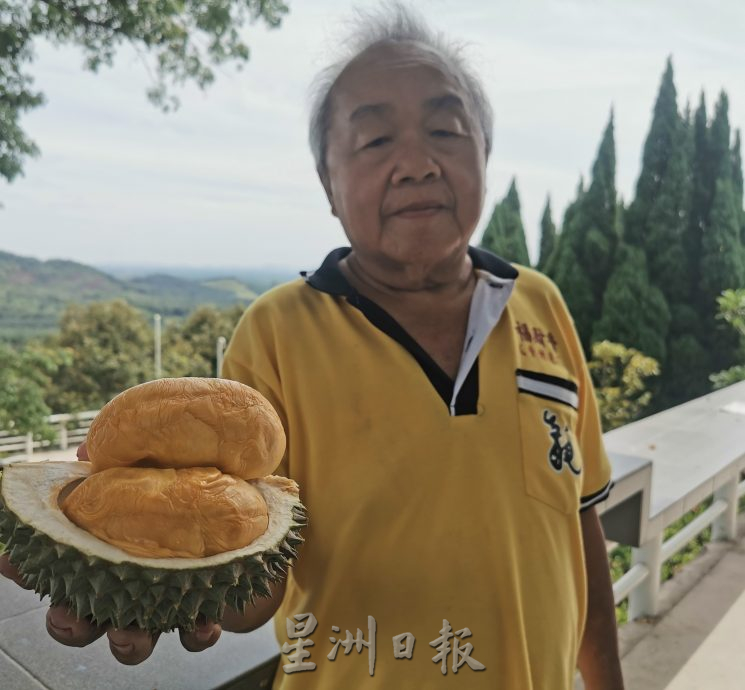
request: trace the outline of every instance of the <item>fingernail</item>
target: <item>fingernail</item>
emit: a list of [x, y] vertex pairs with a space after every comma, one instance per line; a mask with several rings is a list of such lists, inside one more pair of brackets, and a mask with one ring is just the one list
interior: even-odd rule
[[71, 628], [64, 627], [60, 627], [56, 625], [50, 621], [50, 626], [57, 635], [63, 637], [69, 637], [71, 633]]
[[133, 651], [134, 647], [133, 643], [123, 644], [118, 644], [112, 640], [110, 643], [112, 648], [119, 652], [123, 654], [128, 654]]
[[57, 633], [61, 635], [69, 635], [71, 632], [71, 627], [67, 626], [59, 625], [54, 619], [54, 612], [49, 617], [49, 624], [52, 629]]

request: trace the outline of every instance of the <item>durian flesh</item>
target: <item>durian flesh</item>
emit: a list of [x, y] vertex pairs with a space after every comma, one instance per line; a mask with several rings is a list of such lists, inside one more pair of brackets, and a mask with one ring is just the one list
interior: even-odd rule
[[73, 523], [107, 543], [120, 547], [133, 556], [155, 558], [163, 557], [200, 558], [248, 546], [268, 528], [268, 509], [262, 494], [251, 482], [221, 472], [216, 467], [190, 467], [182, 469], [131, 467], [114, 467], [95, 472], [72, 489], [60, 503], [62, 511]]
[[297, 555], [296, 549], [303, 540], [298, 531], [305, 523], [305, 511], [299, 500], [297, 485], [287, 478], [272, 476], [250, 481], [262, 494], [268, 506], [269, 524], [266, 532], [247, 547], [203, 558], [147, 558], [135, 557], [99, 539], [72, 523], [59, 508], [59, 494], [72, 484], [90, 475], [90, 464], [86, 462], [12, 463], [4, 469], [0, 478], [0, 542], [4, 542], [12, 564], [18, 568], [26, 584], [42, 596], [49, 595], [51, 605], [64, 605], [79, 618], [90, 617], [94, 623], [122, 628], [132, 625], [152, 632], [176, 629], [192, 630], [199, 615], [221, 621], [226, 605], [240, 611], [258, 596], [268, 596], [270, 583], [278, 581]]

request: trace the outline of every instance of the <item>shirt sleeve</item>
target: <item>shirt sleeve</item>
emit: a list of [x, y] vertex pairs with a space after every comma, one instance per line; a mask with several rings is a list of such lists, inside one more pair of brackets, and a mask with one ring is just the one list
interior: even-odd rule
[[577, 375], [579, 403], [578, 408], [577, 440], [583, 457], [583, 480], [580, 505], [580, 511], [586, 510], [594, 505], [607, 499], [613, 485], [611, 474], [611, 465], [604, 446], [601, 421], [593, 384], [578, 334], [571, 316], [562, 296], [556, 287], [554, 296], [553, 305], [562, 326], [563, 336], [573, 368]]
[[273, 474], [289, 476], [289, 449], [290, 443], [288, 421], [283, 400], [282, 388], [278, 369], [276, 353], [271, 345], [272, 341], [272, 332], [267, 319], [262, 317], [260, 308], [253, 305], [246, 310], [235, 329], [224, 357], [221, 374], [222, 378], [234, 380], [252, 387], [266, 397], [279, 416], [287, 438], [287, 446], [282, 461]]

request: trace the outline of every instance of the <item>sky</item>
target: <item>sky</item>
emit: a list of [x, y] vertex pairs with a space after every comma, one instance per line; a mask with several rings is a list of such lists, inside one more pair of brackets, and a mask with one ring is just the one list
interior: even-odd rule
[[[193, 85], [176, 90], [182, 105], [176, 113], [164, 114], [145, 99], [151, 76], [141, 58], [128, 48], [119, 51], [113, 68], [102, 67], [97, 75], [83, 70], [80, 50], [38, 42], [30, 71], [47, 104], [24, 115], [21, 124], [41, 149], [41, 156], [26, 161], [25, 174], [9, 185], [0, 180], [0, 250], [42, 259], [61, 258], [97, 265], [316, 268], [329, 249], [346, 243], [341, 227], [331, 215], [307, 144], [308, 88], [315, 74], [334, 56], [333, 48], [345, 35], [344, 22], [353, 7], [376, 7], [380, 0], [287, 0], [291, 10], [276, 31], [258, 24], [245, 27], [252, 57], [243, 70], [218, 67], [216, 83], [203, 92]], [[494, 146], [487, 170], [487, 192], [483, 215], [473, 241], [477, 242], [495, 203], [505, 195], [513, 175], [517, 180], [529, 249], [534, 262], [537, 258], [540, 219], [548, 193], [557, 226], [575, 193], [580, 174], [588, 178], [603, 130], [613, 108], [617, 153], [617, 188], [622, 199], [632, 199], [644, 143], [666, 58], [672, 56], [680, 109], [689, 101], [695, 106], [703, 89], [710, 112], [722, 88], [729, 94], [732, 129], [745, 126], [745, 4], [740, 0], [525, 0], [411, 0], [433, 27], [467, 44], [470, 61], [483, 80], [495, 112]]]

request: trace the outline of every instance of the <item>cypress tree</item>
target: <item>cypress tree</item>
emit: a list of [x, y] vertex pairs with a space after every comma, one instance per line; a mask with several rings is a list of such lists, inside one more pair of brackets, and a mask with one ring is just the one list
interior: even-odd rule
[[735, 133], [735, 140], [731, 151], [732, 169], [732, 175], [735, 198], [735, 204], [740, 213], [741, 241], [742, 262], [745, 267], [745, 208], [743, 207], [744, 199], [743, 171], [741, 149], [741, 134], [738, 128]]
[[560, 242], [555, 255], [556, 259], [555, 271], [552, 277], [560, 289], [569, 309], [584, 349], [585, 355], [589, 358], [591, 346], [591, 334], [595, 310], [595, 298], [591, 281], [578, 256], [573, 243], [570, 239], [572, 223], [561, 232]]
[[703, 322], [707, 329], [705, 341], [711, 354], [711, 365], [714, 371], [728, 368], [735, 363], [739, 341], [734, 333], [715, 319], [716, 310], [716, 299], [724, 290], [742, 287], [745, 283], [745, 268], [743, 264], [740, 222], [742, 211], [737, 208], [731, 166], [723, 164], [716, 186], [710, 217], [702, 238], [701, 253], [700, 305]]
[[698, 308], [700, 322], [705, 330], [702, 340], [711, 356], [711, 366], [715, 371], [727, 368], [733, 364], [737, 349], [737, 344], [731, 332], [715, 319], [716, 299], [723, 290], [743, 286], [743, 282], [742, 215], [742, 203], [739, 191], [739, 175], [735, 175], [733, 166], [727, 95], [723, 91], [719, 97], [708, 133], [707, 148], [701, 162], [711, 177], [703, 181], [707, 206], [703, 208], [704, 214], [699, 255]]
[[636, 196], [625, 217], [624, 237], [627, 241], [644, 248], [647, 258], [650, 278], [663, 292], [670, 302], [688, 302], [691, 293], [689, 256], [686, 249], [691, 200], [690, 183], [690, 161], [687, 123], [678, 113], [676, 91], [673, 78], [672, 62], [669, 58], [657, 98], [650, 130], [645, 143], [642, 167], [636, 190]]
[[732, 169], [732, 177], [734, 186], [735, 198], [735, 203], [741, 210], [743, 206], [743, 172], [741, 152], [741, 134], [738, 128], [735, 133], [735, 140], [731, 151]]
[[[695, 389], [694, 382], [706, 385], [708, 372], [707, 358], [692, 356], [702, 351], [700, 327], [688, 318], [697, 283], [700, 237], [700, 228], [704, 221], [708, 196], [707, 179], [703, 172], [694, 180], [692, 176], [692, 161], [699, 159], [708, 165], [708, 134], [706, 124], [706, 108], [703, 96], [693, 126], [688, 107], [685, 116], [679, 115], [671, 59], [668, 60], [656, 101], [649, 133], [645, 142], [642, 166], [636, 189], [636, 196], [625, 217], [624, 238], [643, 249], [646, 255], [650, 283], [658, 288], [665, 297], [669, 317], [656, 321], [659, 338], [666, 338], [664, 356], [657, 358], [661, 366], [661, 376], [657, 383], [659, 391], [655, 398], [656, 405], [666, 407], [684, 401], [679, 395], [702, 394], [706, 389]], [[694, 185], [698, 185], [697, 217], [694, 211]], [[681, 348], [681, 337], [684, 333], [690, 336]], [[681, 386], [680, 373], [685, 373], [685, 383]], [[652, 323], [639, 328], [655, 327]]]
[[645, 142], [642, 160], [642, 167], [636, 188], [636, 196], [629, 208], [625, 219], [624, 240], [637, 246], [644, 246], [648, 216], [665, 178], [679, 127], [679, 119], [677, 107], [677, 97], [674, 82], [672, 61], [668, 58], [655, 104], [650, 129]]
[[521, 215], [519, 196], [517, 190], [514, 177], [504, 199], [496, 205], [489, 222], [483, 234], [481, 246], [509, 261], [528, 266], [530, 263]]
[[695, 309], [689, 305], [677, 304], [671, 308], [671, 324], [667, 344], [666, 365], [659, 382], [661, 390], [660, 394], [654, 402], [654, 412], [705, 394], [710, 388], [708, 376], [713, 370], [710, 363], [710, 354], [703, 344], [699, 334], [702, 330], [699, 317]]
[[696, 287], [699, 283], [700, 277], [699, 260], [701, 249], [701, 242], [709, 213], [711, 201], [709, 190], [709, 181], [713, 174], [709, 169], [709, 132], [707, 124], [707, 111], [704, 93], [702, 91], [700, 101], [694, 117], [692, 137], [692, 142], [691, 199], [691, 204], [686, 252], [691, 266], [691, 282]]
[[564, 245], [568, 243], [572, 243], [571, 232], [567, 230], [572, 226], [574, 216], [577, 214], [580, 204], [585, 192], [583, 175], [579, 177], [575, 195], [575, 200], [566, 208], [562, 225], [563, 231], [557, 235], [556, 245], [553, 252], [549, 257], [545, 267], [544, 272], [555, 281], [557, 273], [560, 268], [560, 257], [564, 250]]
[[560, 237], [555, 262], [551, 267], [551, 274], [562, 292], [575, 321], [586, 356], [590, 356], [592, 329], [594, 322], [600, 319], [604, 292], [613, 264], [613, 258], [620, 234], [619, 225], [619, 208], [616, 198], [615, 175], [615, 149], [613, 127], [613, 113], [604, 132], [592, 170], [592, 178], [589, 188], [581, 194], [568, 211]]
[[711, 123], [708, 153], [709, 164], [707, 170], [709, 174], [709, 187], [711, 205], [709, 209], [713, 208], [716, 186], [722, 173], [723, 166], [727, 168], [726, 175], [732, 180], [731, 150], [730, 146], [731, 132], [729, 121], [729, 104], [727, 94], [722, 91], [716, 104], [714, 116]]
[[557, 239], [556, 228], [552, 219], [550, 201], [550, 195], [546, 201], [541, 221], [541, 235], [539, 260], [537, 266], [538, 271], [546, 271], [546, 267], [556, 247]]
[[618, 209], [615, 179], [616, 158], [615, 151], [613, 113], [604, 132], [592, 172], [592, 181], [583, 201], [582, 211], [585, 224], [581, 258], [587, 269], [596, 296], [597, 316], [612, 265], [613, 257], [619, 237]]
[[671, 316], [663, 293], [649, 281], [646, 257], [642, 249], [630, 245], [620, 244], [618, 249], [615, 269], [609, 279], [603, 301], [602, 318], [594, 324], [592, 331], [592, 341], [610, 340], [637, 349], [661, 362], [666, 356], [666, 336]]

